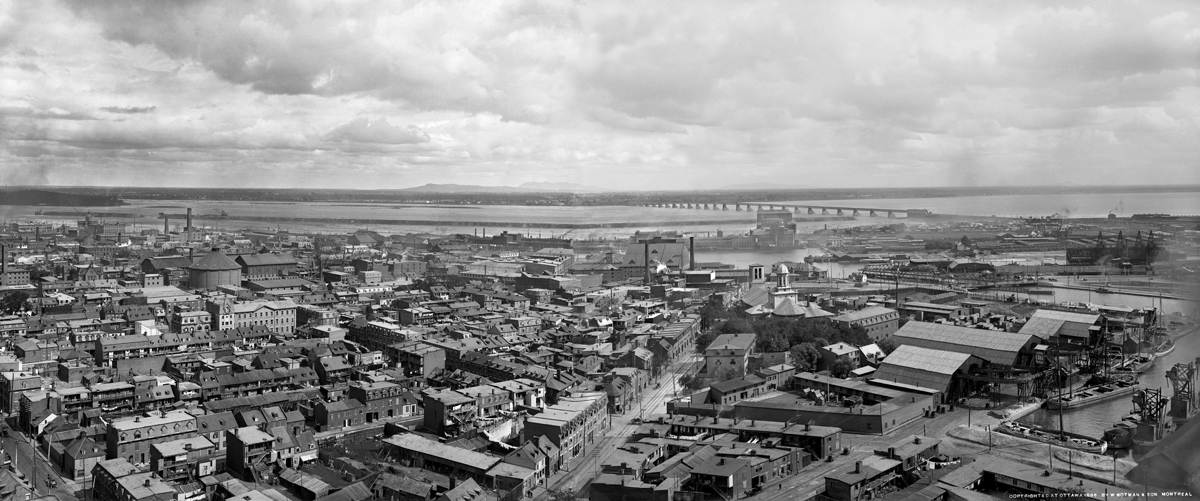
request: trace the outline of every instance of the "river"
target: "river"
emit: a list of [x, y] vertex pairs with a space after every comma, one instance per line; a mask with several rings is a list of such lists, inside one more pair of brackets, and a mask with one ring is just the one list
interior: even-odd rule
[[[626, 236], [636, 231], [673, 230], [699, 234], [722, 230], [727, 233], [742, 233], [755, 227], [754, 211], [681, 209], [627, 206], [427, 205], [415, 204], [316, 202], [312, 203], [193, 200], [134, 200], [126, 206], [82, 209], [48, 206], [41, 207], [0, 205], [0, 219], [6, 222], [36, 220], [72, 225], [89, 210], [105, 219], [133, 224], [133, 230], [163, 227], [158, 213], [182, 214], [188, 207], [193, 209], [197, 225], [233, 230], [286, 227], [294, 231], [343, 233], [367, 227], [385, 234], [416, 232], [444, 233], [486, 231], [490, 234], [505, 231], [579, 238], [608, 238]], [[816, 202], [824, 205], [863, 206], [900, 209], [923, 208], [941, 214], [1016, 216], [1046, 216], [1056, 213], [1079, 217], [1103, 217], [1111, 211], [1119, 215], [1141, 213], [1200, 214], [1200, 197], [1196, 192], [1176, 192], [1046, 195], [1025, 195], [825, 200]], [[797, 228], [804, 234], [823, 227], [837, 228], [894, 222], [922, 222], [902, 218], [870, 217], [867, 213], [847, 220], [815, 221], [802, 214]], [[558, 228], [554, 225], [597, 225], [582, 229]], [[135, 217], [102, 216], [106, 213], [127, 213]], [[221, 220], [211, 217], [225, 210], [230, 216]], [[36, 215], [38, 209], [61, 215]], [[172, 228], [180, 228], [183, 221], [172, 221]], [[604, 228], [619, 223], [621, 228]], [[423, 224], [402, 223], [422, 220]]]
[[[1094, 437], [1099, 437], [1115, 423], [1134, 410], [1131, 396], [1101, 402], [1081, 408], [1062, 411], [1063, 425], [1067, 431], [1083, 434]], [[1147, 372], [1138, 377], [1143, 388], [1162, 388], [1164, 398], [1172, 395], [1170, 384], [1164, 373], [1178, 363], [1188, 363], [1194, 361], [1200, 354], [1200, 333], [1194, 331], [1177, 340], [1175, 349], [1161, 360], [1156, 360]], [[1021, 422], [1036, 424], [1052, 429], [1059, 429], [1059, 411], [1042, 408], [1021, 419]], [[1131, 450], [1117, 450], [1109, 453], [1110, 455], [1127, 456]]]

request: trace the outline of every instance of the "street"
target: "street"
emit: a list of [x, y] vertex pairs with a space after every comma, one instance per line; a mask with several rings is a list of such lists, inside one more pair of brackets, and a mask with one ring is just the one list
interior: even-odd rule
[[549, 488], [576, 491], [583, 489], [587, 483], [597, 476], [604, 461], [637, 430], [640, 424], [633, 421], [640, 417], [644, 418], [657, 413], [666, 413], [666, 402], [674, 397], [677, 386], [672, 379], [676, 379], [682, 375], [695, 373], [703, 362], [703, 356], [693, 353], [674, 363], [655, 382], [659, 387], [649, 386], [642, 396], [640, 412], [632, 406], [625, 414], [611, 415], [611, 426], [608, 433], [594, 444], [592, 448], [582, 460], [578, 461], [566, 475], [556, 480]]
[[[48, 461], [43, 459], [34, 449], [24, 437], [16, 431], [9, 429], [8, 434], [3, 440], [3, 447], [5, 458], [11, 461], [13, 466], [31, 482], [34, 492], [31, 497], [36, 497], [42, 495], [53, 495], [62, 500], [72, 499], [78, 496], [72, 490], [77, 484], [70, 481], [64, 481]], [[50, 488], [47, 484], [47, 478], [56, 484], [56, 488]]]

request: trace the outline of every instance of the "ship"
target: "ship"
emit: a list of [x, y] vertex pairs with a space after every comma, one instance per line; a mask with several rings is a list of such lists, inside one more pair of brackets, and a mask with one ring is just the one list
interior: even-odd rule
[[1037, 425], [1022, 424], [1014, 421], [1005, 421], [997, 428], [999, 432], [1056, 446], [1097, 454], [1104, 454], [1108, 447], [1108, 443], [1102, 439], [1098, 439], [1075, 433], [1063, 431], [1048, 430]]
[[1175, 346], [1174, 342], [1168, 339], [1163, 344], [1159, 345], [1154, 354], [1156, 358], [1161, 358], [1174, 351]]
[[1150, 368], [1154, 363], [1156, 359], [1155, 354], [1146, 354], [1131, 357], [1113, 368], [1112, 372], [1118, 374], [1141, 374]]
[[1107, 294], [1112, 293], [1114, 292], [1110, 289], [1102, 286], [1102, 287], [1097, 288], [1096, 291], [1098, 293]]
[[1140, 219], [1163, 220], [1174, 220], [1179, 218], [1179, 216], [1173, 216], [1169, 214], [1155, 213], [1144, 213], [1142, 214], [1133, 214], [1131, 219]]
[[1087, 387], [1076, 391], [1071, 395], [1058, 396], [1048, 399], [1046, 404], [1049, 409], [1074, 409], [1136, 392], [1139, 384], [1135, 381], [1118, 380], [1108, 383]]

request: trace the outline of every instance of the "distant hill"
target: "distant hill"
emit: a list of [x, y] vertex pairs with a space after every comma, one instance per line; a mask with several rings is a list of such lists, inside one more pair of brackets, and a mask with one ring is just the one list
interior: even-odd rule
[[0, 191], [0, 205], [12, 205], [25, 206], [36, 205], [85, 207], [90, 206], [114, 206], [127, 205], [114, 195], [94, 195], [56, 192], [32, 189], [10, 191]]
[[773, 183], [761, 182], [759, 183], [749, 183], [735, 184], [722, 186], [719, 190], [789, 190], [806, 189], [805, 187], [794, 185], [786, 185]]
[[397, 190], [401, 192], [440, 193], [528, 193], [555, 192], [588, 192], [605, 191], [596, 187], [572, 183], [560, 183], [528, 182], [515, 187], [511, 186], [492, 186], [449, 184], [427, 184], [422, 186]]
[[432, 184], [398, 190], [400, 192], [439, 193], [517, 193], [541, 191], [541, 190], [524, 189], [508, 186], [488, 186], [472, 185], [450, 184]]
[[594, 186], [575, 183], [561, 182], [527, 182], [518, 186], [518, 188], [542, 191], [579, 192], [600, 192], [608, 190]]

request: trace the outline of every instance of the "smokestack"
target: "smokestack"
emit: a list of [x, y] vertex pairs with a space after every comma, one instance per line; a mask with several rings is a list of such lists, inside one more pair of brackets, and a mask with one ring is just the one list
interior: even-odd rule
[[0, 244], [0, 274], [6, 273], [7, 259], [7, 254], [5, 245]]
[[35, 226], [35, 241], [40, 241], [40, 226]]
[[192, 228], [192, 209], [188, 207], [187, 211], [186, 220], [186, 230], [190, 231]]
[[164, 222], [163, 231], [164, 235], [169, 234], [169, 218], [170, 217], [165, 214], [164, 215]]
[[644, 245], [644, 283], [648, 285], [651, 283], [650, 264], [649, 255], [650, 257], [649, 241], [647, 240], [643, 241]]
[[690, 270], [696, 270], [696, 260], [694, 246], [694, 236], [689, 236], [689, 252]]

